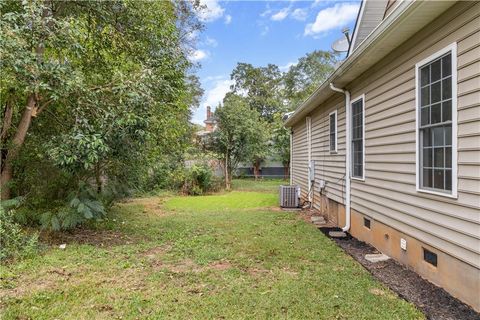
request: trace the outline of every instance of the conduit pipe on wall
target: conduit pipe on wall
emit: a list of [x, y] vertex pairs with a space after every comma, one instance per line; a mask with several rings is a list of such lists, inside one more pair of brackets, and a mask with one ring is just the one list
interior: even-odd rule
[[345, 166], [345, 177], [346, 199], [345, 210], [346, 220], [345, 225], [341, 230], [345, 232], [349, 231], [351, 224], [351, 194], [350, 190], [351, 164], [351, 143], [350, 145], [351, 137], [350, 112], [350, 92], [346, 90], [335, 87], [333, 83], [330, 83], [330, 89], [336, 92], [343, 93], [345, 96], [346, 123], [346, 143]]

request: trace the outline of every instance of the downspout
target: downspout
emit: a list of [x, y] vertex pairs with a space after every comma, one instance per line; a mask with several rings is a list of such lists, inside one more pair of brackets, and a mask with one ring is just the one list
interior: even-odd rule
[[289, 158], [290, 156], [289, 163], [289, 173], [290, 185], [292, 185], [293, 181], [292, 175], [293, 165], [293, 130], [290, 130], [290, 136], [289, 134], [290, 142], [290, 153]]
[[345, 209], [346, 219], [345, 225], [341, 230], [345, 232], [349, 231], [351, 224], [351, 192], [350, 188], [351, 166], [351, 160], [350, 151], [351, 147], [350, 143], [351, 139], [350, 112], [350, 92], [346, 90], [335, 87], [333, 83], [330, 83], [330, 89], [336, 92], [343, 93], [345, 96], [346, 122], [346, 143], [345, 166], [345, 177], [346, 199]]

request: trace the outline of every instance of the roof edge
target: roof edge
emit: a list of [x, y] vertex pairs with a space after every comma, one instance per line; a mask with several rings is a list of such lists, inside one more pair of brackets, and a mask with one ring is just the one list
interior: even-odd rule
[[[363, 40], [347, 59], [343, 61], [337, 69], [305, 100], [285, 122], [285, 127], [291, 127], [296, 123], [304, 116], [329, 97], [334, 94], [329, 88], [329, 83], [334, 83], [337, 78], [346, 73], [355, 63], [355, 62], [365, 54], [366, 49], [377, 43], [387, 31], [392, 30], [400, 23], [403, 17], [413, 13], [416, 8], [422, 4], [422, 1], [402, 1], [395, 10], [372, 31], [368, 37]], [[324, 99], [319, 101], [320, 94], [326, 91], [327, 89], [330, 94], [324, 95]], [[386, 54], [378, 58], [377, 61], [386, 56]]]

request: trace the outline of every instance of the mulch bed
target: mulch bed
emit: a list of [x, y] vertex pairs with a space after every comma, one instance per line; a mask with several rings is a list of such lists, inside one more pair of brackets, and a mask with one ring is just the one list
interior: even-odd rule
[[[480, 314], [476, 312], [470, 307], [452, 296], [443, 289], [429, 282], [421, 277], [416, 273], [392, 259], [383, 262], [371, 263], [365, 259], [365, 254], [378, 253], [377, 249], [366, 243], [358, 240], [347, 234], [346, 238], [330, 238], [334, 241], [346, 252], [356, 260], [374, 276], [402, 298], [414, 304], [426, 315], [427, 319], [450, 319], [454, 320], [461, 319], [480, 319]], [[339, 228], [319, 228], [327, 237], [330, 231], [339, 231]]]

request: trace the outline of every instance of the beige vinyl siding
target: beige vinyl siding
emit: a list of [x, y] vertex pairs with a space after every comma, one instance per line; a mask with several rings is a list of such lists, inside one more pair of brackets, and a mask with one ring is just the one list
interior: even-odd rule
[[[319, 191], [318, 184], [321, 179], [326, 181], [325, 194], [331, 199], [343, 204], [345, 192], [344, 182], [345, 168], [345, 108], [343, 96], [339, 95], [325, 103], [322, 107], [317, 109], [311, 114], [312, 120], [312, 160], [315, 160], [315, 169], [314, 205], [318, 207], [319, 203], [315, 199], [318, 199]], [[329, 114], [337, 109], [337, 153], [331, 153], [329, 147], [329, 130], [330, 126], [329, 119]]]
[[308, 177], [308, 156], [307, 137], [307, 133], [305, 120], [299, 122], [296, 126], [292, 128], [293, 132], [292, 139], [292, 168], [291, 172], [292, 176], [292, 184], [300, 186], [302, 198], [305, 200], [307, 195], [308, 189], [307, 181]]
[[[344, 184], [345, 166], [345, 109], [343, 97], [339, 95], [326, 102], [325, 108], [318, 108], [310, 115], [312, 124], [311, 159], [315, 161], [315, 184], [313, 187], [314, 197], [313, 195], [314, 206], [318, 207], [319, 203], [317, 202], [319, 193], [318, 184], [321, 178], [326, 181], [326, 185], [325, 194], [330, 198], [340, 203], [344, 203], [345, 188]], [[305, 118], [293, 127], [293, 146], [292, 169], [292, 183], [301, 187], [302, 198], [306, 201], [308, 189], [308, 155], [307, 136]], [[329, 113], [337, 109], [337, 153], [331, 153], [329, 149]]]
[[[348, 86], [354, 98], [365, 93], [365, 181], [352, 181], [352, 208], [446, 252], [480, 269], [480, 3], [462, 2], [457, 4], [409, 40]], [[457, 77], [458, 88], [457, 113], [458, 133], [458, 199], [417, 192], [416, 187], [416, 153], [415, 64], [445, 47], [457, 41]]]

